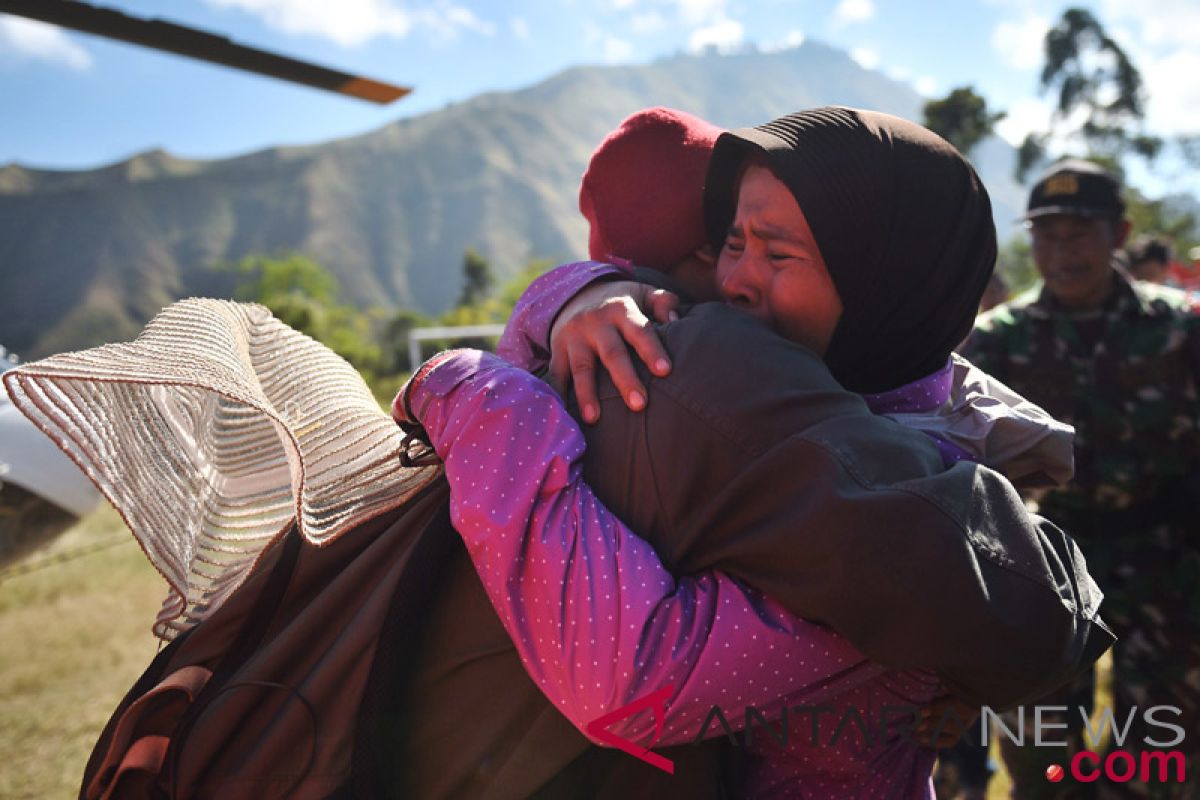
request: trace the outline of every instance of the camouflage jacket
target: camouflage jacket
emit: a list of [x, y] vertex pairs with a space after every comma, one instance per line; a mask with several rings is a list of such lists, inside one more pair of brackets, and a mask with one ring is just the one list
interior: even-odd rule
[[1102, 512], [1156, 503], [1164, 491], [1194, 493], [1200, 474], [1200, 314], [1181, 291], [1127, 279], [1118, 271], [1114, 293], [1101, 309], [1088, 312], [1067, 311], [1054, 303], [1045, 288], [1037, 288], [981, 316], [961, 350], [967, 358], [1076, 429], [1076, 473], [1072, 483], [1043, 497], [1043, 508], [1065, 512]]

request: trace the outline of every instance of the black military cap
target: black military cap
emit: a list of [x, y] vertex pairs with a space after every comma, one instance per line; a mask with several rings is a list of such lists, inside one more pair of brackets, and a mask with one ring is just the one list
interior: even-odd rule
[[1029, 220], [1039, 217], [1055, 214], [1067, 214], [1094, 217], [1123, 217], [1125, 209], [1120, 183], [1112, 173], [1095, 163], [1078, 159], [1066, 159], [1053, 165], [1038, 179], [1029, 197], [1025, 219]]

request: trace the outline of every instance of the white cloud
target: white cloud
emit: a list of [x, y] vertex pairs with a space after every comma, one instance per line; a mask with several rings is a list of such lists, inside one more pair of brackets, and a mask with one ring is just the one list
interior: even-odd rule
[[270, 27], [292, 35], [313, 35], [322, 36], [345, 46], [359, 45], [378, 36], [401, 38], [407, 36], [415, 22], [411, 13], [394, 7], [382, 0], [348, 0], [334, 4], [313, 0], [207, 0], [210, 5], [235, 8], [259, 17]]
[[1147, 89], [1147, 123], [1150, 130], [1158, 133], [1171, 134], [1200, 132], [1200, 121], [1195, 110], [1200, 108], [1200, 52], [1192, 48], [1180, 48], [1166, 55], [1140, 63], [1144, 83]]
[[22, 56], [61, 64], [76, 70], [87, 70], [92, 64], [91, 54], [67, 35], [60, 27], [37, 21], [0, 14], [0, 52], [11, 50]]
[[837, 28], [844, 27], [856, 23], [868, 21], [874, 17], [875, 11], [873, 0], [840, 0], [834, 11], [833, 25]]
[[689, 25], [698, 25], [705, 24], [714, 25], [723, 21], [728, 21], [725, 14], [727, 0], [671, 0], [676, 6], [683, 22]]
[[625, 62], [630, 60], [636, 51], [633, 44], [627, 40], [611, 36], [603, 27], [591, 20], [584, 20], [584, 46], [588, 52], [598, 52], [603, 60], [610, 63]]
[[1115, 39], [1129, 55], [1142, 74], [1147, 100], [1147, 125], [1150, 131], [1160, 134], [1193, 133], [1200, 131], [1200, 123], [1195, 112], [1200, 94], [1200, 53], [1196, 48], [1197, 33], [1200, 28], [1200, 5], [1190, 0], [1157, 0], [1151, 9], [1145, 3], [1128, 0], [1101, 0], [1100, 17]]
[[1007, 20], [999, 23], [993, 31], [991, 40], [993, 48], [1008, 65], [1019, 70], [1032, 70], [1038, 68], [1042, 62], [1044, 50], [1043, 45], [1045, 35], [1050, 26], [1048, 21], [1043, 17], [1031, 14], [1018, 21]]
[[[1172, 134], [1200, 130], [1195, 111], [1200, 105], [1200, 53], [1196, 45], [1200, 22], [1200, 4], [1192, 0], [1156, 0], [1152, 5], [1140, 0], [1097, 0], [1092, 11], [1108, 32], [1127, 53], [1141, 72], [1147, 99], [1147, 129], [1153, 133]], [[1001, 6], [1019, 16], [996, 27], [991, 42], [1002, 58], [1014, 67], [1031, 70], [1040, 66], [1043, 58], [1042, 43], [1048, 24], [1025, 0], [989, 0], [994, 5]], [[1016, 127], [1016, 122], [1007, 121], [1001, 125]]]
[[764, 43], [761, 46], [761, 50], [768, 53], [777, 52], [801, 46], [807, 38], [802, 30], [796, 29], [787, 33], [783, 39], [777, 41]]
[[1200, 5], [1192, 0], [1157, 0], [1150, 6], [1142, 0], [1101, 0], [1100, 19], [1110, 27], [1115, 23], [1125, 23], [1139, 30], [1140, 36], [1150, 48], [1165, 48], [1172, 51], [1176, 48], [1196, 48], [1197, 33], [1200, 29]]
[[938, 85], [936, 79], [931, 76], [926, 75], [920, 77], [915, 81], [914, 86], [917, 92], [925, 97], [932, 97], [937, 93]]
[[850, 55], [853, 60], [865, 69], [871, 70], [878, 66], [880, 59], [879, 55], [873, 50], [865, 47], [856, 47], [851, 50]]
[[440, 27], [445, 34], [452, 35], [459, 30], [470, 30], [489, 37], [495, 33], [495, 27], [493, 23], [482, 20], [468, 9], [460, 6], [447, 6], [424, 10], [418, 13], [417, 19], [426, 26], [436, 29]]
[[[1110, 35], [1124, 50], [1141, 72], [1146, 99], [1145, 131], [1164, 136], [1200, 132], [1200, 120], [1195, 111], [1200, 105], [1200, 54], [1196, 44], [1200, 23], [1200, 4], [1193, 0], [1095, 0], [1088, 6]], [[1196, 170], [1172, 161], [1173, 153], [1169, 150], [1152, 171], [1137, 159], [1127, 160], [1130, 182], [1153, 195], [1175, 188], [1200, 193]], [[1008, 118], [999, 123], [996, 130], [1007, 140], [1016, 144], [1030, 130], [1045, 130], [1052, 109], [1053, 93], [1048, 93], [1044, 101], [1025, 100], [1010, 104]], [[1005, 10], [1015, 19], [1025, 19], [1046, 9], [1032, 6], [1033, 0], [984, 0]], [[1080, 152], [1080, 142], [1060, 135], [1048, 144], [1051, 152]], [[1080, 114], [1060, 125], [1062, 130], [1073, 130], [1083, 121]], [[1163, 175], [1172, 176], [1164, 183]]]
[[482, 20], [465, 7], [442, 3], [418, 9], [402, 8], [390, 0], [339, 0], [335, 4], [322, 0], [205, 0], [211, 5], [234, 8], [259, 17], [270, 27], [291, 35], [310, 35], [324, 37], [344, 46], [353, 47], [379, 37], [404, 38], [417, 27], [440, 38], [449, 39], [466, 30], [490, 36], [495, 32], [495, 25]]
[[531, 34], [528, 22], [523, 17], [515, 17], [510, 20], [510, 28], [514, 36], [519, 40], [525, 41], [530, 39]]
[[694, 30], [689, 38], [689, 49], [695, 52], [714, 47], [720, 52], [730, 52], [740, 47], [744, 40], [744, 26], [738, 21], [723, 17], [716, 20], [710, 25]]
[[673, 24], [689, 30], [689, 50], [697, 51], [712, 47], [724, 52], [738, 48], [744, 43], [745, 31], [742, 23], [732, 18], [728, 12], [729, 0], [603, 0], [607, 9], [628, 10], [637, 8], [642, 10], [628, 18], [629, 30], [636, 35], [648, 35], [664, 30]]
[[632, 57], [635, 51], [632, 43], [626, 40], [613, 37], [607, 37], [603, 40], [602, 49], [602, 54], [605, 61], [612, 63], [626, 61]]
[[1053, 112], [1053, 104], [1046, 100], [1032, 97], [1023, 97], [1005, 109], [1007, 115], [995, 125], [995, 130], [998, 135], [1014, 146], [1019, 146], [1029, 132], [1044, 131], [1048, 129], [1051, 116]]
[[662, 15], [657, 12], [652, 11], [647, 13], [634, 15], [630, 21], [631, 30], [636, 34], [643, 35], [654, 33], [663, 29], [667, 26], [666, 20]]

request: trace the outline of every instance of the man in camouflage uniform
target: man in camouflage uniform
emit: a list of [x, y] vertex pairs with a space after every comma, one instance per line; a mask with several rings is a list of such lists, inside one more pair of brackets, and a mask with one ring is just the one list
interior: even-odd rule
[[[1140, 759], [1144, 735], [1163, 743], [1179, 737], [1172, 730], [1142, 725], [1144, 709], [1158, 704], [1179, 707], [1183, 718], [1161, 710], [1155, 718], [1182, 726], [1187, 738], [1170, 749], [1187, 753], [1188, 787], [1139, 782], [1111, 783], [1102, 775], [1096, 783], [1049, 782], [1043, 772], [1052, 762], [1068, 767], [1069, 754], [1061, 748], [1005, 747], [1005, 759], [1014, 778], [1014, 797], [1137, 796], [1200, 796], [1200, 553], [1200, 316], [1181, 291], [1132, 280], [1112, 262], [1130, 230], [1116, 178], [1091, 162], [1068, 160], [1054, 165], [1035, 183], [1026, 215], [1042, 286], [981, 317], [962, 350], [969, 359], [1076, 429], [1074, 481], [1037, 498], [1041, 512], [1076, 537], [1106, 597], [1102, 612], [1120, 639], [1114, 649], [1114, 710], [1120, 730], [1132, 705], [1138, 712], [1122, 748]], [[1074, 748], [1082, 735], [1077, 705], [1091, 705], [1091, 675], [1038, 704], [1067, 705]], [[1084, 739], [1084, 749], [1101, 750]]]

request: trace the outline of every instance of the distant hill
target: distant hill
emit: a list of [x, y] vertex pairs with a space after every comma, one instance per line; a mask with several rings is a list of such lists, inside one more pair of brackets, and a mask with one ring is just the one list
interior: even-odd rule
[[[783, 52], [671, 57], [645, 66], [576, 67], [524, 90], [484, 95], [359, 136], [313, 146], [276, 148], [224, 160], [188, 161], [157, 150], [100, 169], [73, 172], [37, 170], [14, 164], [0, 168], [0, 342], [27, 358], [132, 337], [163, 305], [183, 296], [229, 292], [228, 279], [210, 267], [251, 254], [297, 250], [327, 265], [340, 281], [345, 297], [359, 306], [413, 307], [431, 313], [446, 309], [460, 292], [462, 252], [475, 246], [505, 278], [536, 257], [565, 260], [585, 255], [586, 227], [576, 208], [577, 181], [594, 146], [627, 114], [651, 104], [685, 109], [727, 127], [750, 125], [801, 108], [835, 103], [876, 109], [919, 120], [922, 99], [909, 86], [858, 66], [846, 53], [814, 42]], [[1022, 195], [1009, 176], [1013, 150], [997, 139], [981, 146], [977, 161], [992, 193], [1003, 239]]]

